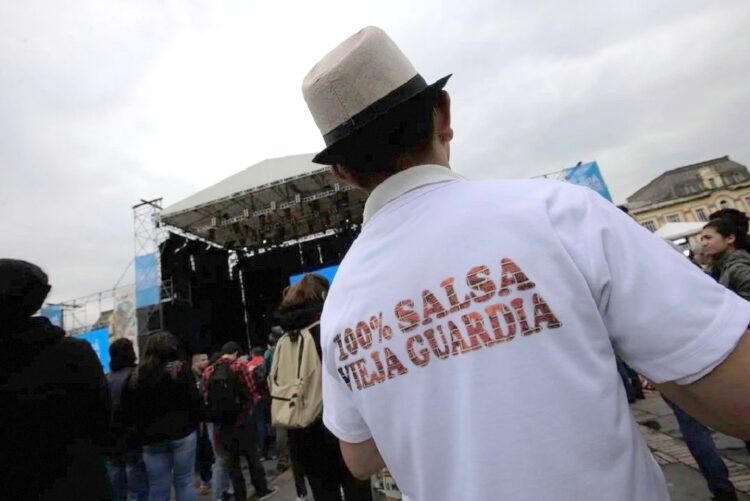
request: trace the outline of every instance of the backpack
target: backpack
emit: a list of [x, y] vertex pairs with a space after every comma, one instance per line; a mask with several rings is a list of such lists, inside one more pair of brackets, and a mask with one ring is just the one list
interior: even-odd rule
[[209, 421], [218, 424], [231, 424], [235, 423], [242, 409], [242, 401], [239, 389], [240, 382], [237, 374], [230, 369], [230, 364], [224, 363], [217, 363], [208, 381], [207, 416]]
[[290, 428], [305, 428], [317, 421], [322, 413], [322, 366], [310, 329], [320, 324], [317, 322], [299, 331], [299, 335], [286, 334], [278, 341], [274, 354], [269, 383], [271, 398], [271, 414], [273, 426], [280, 426]]

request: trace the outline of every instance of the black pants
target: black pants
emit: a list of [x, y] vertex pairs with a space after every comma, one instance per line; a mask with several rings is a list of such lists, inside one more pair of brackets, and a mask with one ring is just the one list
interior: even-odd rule
[[247, 462], [252, 483], [257, 493], [264, 493], [268, 491], [268, 486], [265, 471], [259, 456], [255, 426], [249, 415], [243, 417], [237, 425], [223, 427], [221, 434], [222, 444], [229, 455], [229, 473], [235, 493], [235, 499], [247, 500], [247, 490], [241, 466], [241, 460], [244, 456]]
[[214, 461], [212, 448], [208, 434], [206, 423], [201, 423], [198, 428], [197, 435], [196, 467], [195, 471], [199, 474], [200, 478], [203, 483], [210, 483], [212, 476], [212, 466]]
[[345, 501], [372, 501], [370, 481], [360, 481], [349, 475], [343, 475], [338, 479], [333, 479], [329, 477], [312, 477], [308, 476], [308, 481], [310, 485], [315, 501], [342, 501], [341, 494], [341, 490], [343, 489]]
[[291, 466], [296, 490], [298, 497], [303, 498], [307, 496], [307, 487], [305, 482], [305, 478], [304, 469], [300, 463], [296, 460], [291, 462]]
[[341, 490], [343, 489], [346, 501], [372, 501], [371, 490], [369, 481], [362, 482], [355, 479], [347, 469], [342, 458], [337, 439], [324, 427], [322, 423], [318, 422], [307, 428], [296, 430], [289, 430], [290, 454], [293, 463], [299, 462], [310, 485], [315, 501], [341, 501]]

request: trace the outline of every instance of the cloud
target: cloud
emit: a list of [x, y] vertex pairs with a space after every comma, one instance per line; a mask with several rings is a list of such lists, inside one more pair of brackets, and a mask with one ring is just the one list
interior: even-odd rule
[[617, 202], [666, 169], [726, 154], [743, 163], [750, 162], [745, 122], [750, 110], [750, 4], [744, 0], [605, 3], [601, 2], [385, 1], [367, 5], [356, 2], [150, 2], [55, 2], [33, 1], [0, 3], [0, 170], [0, 247], [2, 254], [26, 258], [47, 268], [55, 285], [53, 299], [66, 299], [112, 287], [133, 256], [132, 205], [142, 198], [164, 196], [167, 206], [264, 158], [318, 150], [323, 144], [300, 94], [301, 78], [323, 54], [361, 27], [372, 23], [386, 29], [429, 81], [453, 72], [450, 83], [455, 133], [453, 168], [470, 176], [529, 177], [592, 159], [598, 160]]

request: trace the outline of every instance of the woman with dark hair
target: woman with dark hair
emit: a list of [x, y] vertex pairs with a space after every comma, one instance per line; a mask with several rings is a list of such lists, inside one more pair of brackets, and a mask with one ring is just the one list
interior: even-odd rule
[[166, 501], [170, 499], [171, 488], [174, 484], [177, 501], [195, 501], [196, 491], [193, 479], [197, 441], [195, 432], [200, 418], [200, 397], [188, 364], [182, 360], [182, 350], [178, 339], [169, 332], [159, 332], [148, 337], [141, 363], [131, 375], [123, 393], [123, 410], [126, 419], [134, 425], [138, 439], [143, 446], [143, 455], [149, 479], [149, 501]]
[[[340, 501], [343, 488], [345, 501], [358, 501], [371, 500], [370, 483], [358, 481], [350, 474], [343, 461], [336, 437], [330, 433], [319, 418], [313, 425], [300, 429], [289, 429], [290, 450], [293, 461], [299, 462], [309, 482], [315, 501]], [[306, 274], [299, 282], [285, 290], [277, 316], [285, 332], [292, 333], [307, 328], [313, 337], [319, 357], [321, 356], [320, 333], [319, 322], [329, 285], [328, 280], [320, 275]]]
[[122, 407], [122, 390], [136, 366], [136, 357], [133, 344], [129, 339], [121, 338], [113, 342], [109, 347], [110, 361], [110, 373], [106, 375], [109, 388], [112, 406], [111, 425], [111, 443], [107, 451], [107, 467], [115, 501], [125, 501], [129, 499], [134, 499], [138, 501], [146, 501], [148, 494], [148, 482], [140, 448], [135, 442], [132, 430], [123, 420]]
[[750, 300], [750, 237], [748, 237], [748, 222], [745, 213], [739, 212], [730, 216], [724, 216], [711, 220], [704, 226], [701, 236], [701, 243], [703, 247], [703, 252], [711, 257], [712, 261], [708, 271], [717, 281], [745, 299]]
[[[705, 225], [701, 237], [701, 242], [704, 254], [711, 256], [712, 262], [706, 271], [721, 284], [733, 291], [746, 300], [750, 300], [750, 238], [748, 234], [749, 226], [747, 216], [744, 212], [733, 209], [724, 209], [711, 214], [717, 217]], [[750, 455], [750, 441], [745, 441], [745, 446]]]

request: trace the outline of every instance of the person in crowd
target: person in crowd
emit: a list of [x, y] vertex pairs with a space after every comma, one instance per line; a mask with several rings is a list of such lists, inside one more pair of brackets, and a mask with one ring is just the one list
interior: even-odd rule
[[264, 355], [264, 362], [266, 370], [266, 373], [270, 373], [271, 366], [272, 364], [275, 346], [278, 340], [283, 334], [283, 329], [279, 326], [273, 326], [268, 338], [268, 345]]
[[[235, 499], [247, 499], [247, 489], [241, 466], [241, 457], [246, 459], [257, 500], [267, 500], [276, 493], [277, 488], [270, 488], [259, 456], [255, 426], [252, 417], [253, 405], [260, 400], [252, 374], [248, 368], [247, 361], [243, 361], [239, 344], [235, 342], [227, 342], [222, 349], [222, 356], [204, 371], [204, 389], [210, 417], [213, 421], [210, 432], [213, 436], [215, 458], [213, 476], [214, 480], [213, 497], [215, 501], [220, 500], [227, 488], [227, 477], [231, 478]], [[238, 402], [238, 409], [228, 421], [215, 415], [220, 404], [217, 390], [224, 388], [232, 391], [231, 400]]]
[[677, 420], [680, 431], [688, 449], [698, 465], [701, 472], [715, 501], [737, 501], [736, 488], [729, 478], [729, 471], [714, 442], [711, 430], [664, 396], [665, 401], [673, 411]]
[[[308, 491], [303, 468], [299, 461], [295, 460], [291, 457], [288, 430], [284, 427], [274, 427], [274, 437], [277, 454], [277, 471], [282, 472], [291, 467], [297, 495], [297, 501], [305, 501], [308, 497]], [[273, 326], [269, 335], [268, 342], [268, 347], [265, 353], [264, 360], [267, 374], [269, 374], [273, 363], [274, 353], [277, 342], [284, 334], [282, 326]], [[268, 421], [270, 424], [271, 418], [271, 410], [269, 404], [268, 409]], [[284, 292], [288, 291], [287, 287]]]
[[[745, 213], [736, 209], [723, 209], [711, 214], [711, 220], [705, 225], [701, 235], [701, 243], [703, 247], [703, 252], [710, 257], [711, 262], [706, 271], [721, 284], [745, 299], [750, 300], [750, 238], [748, 234], [748, 219]], [[750, 441], [745, 440], [745, 446], [750, 455]]]
[[112, 406], [111, 433], [111, 443], [108, 449], [108, 471], [115, 501], [145, 501], [148, 497], [148, 479], [141, 449], [136, 442], [132, 428], [124, 421], [122, 410], [122, 398], [123, 389], [136, 366], [136, 356], [132, 340], [121, 338], [114, 341], [109, 347], [110, 361], [110, 372], [107, 376]]
[[201, 413], [200, 396], [189, 367], [183, 359], [183, 352], [179, 340], [170, 332], [158, 332], [148, 336], [141, 362], [129, 379], [122, 396], [123, 413], [126, 421], [134, 425], [139, 442], [143, 445], [143, 455], [149, 479], [149, 501], [169, 501], [173, 485], [177, 501], [192, 501], [196, 499], [196, 490], [193, 480], [197, 443], [197, 431]]
[[216, 364], [223, 355], [222, 351], [216, 351], [211, 354], [208, 361], [208, 365], [203, 373], [201, 387], [203, 391], [202, 395], [202, 401], [204, 405], [207, 434], [211, 445], [213, 462], [212, 463], [212, 500], [223, 500], [233, 495], [233, 488], [230, 487], [229, 465], [228, 456], [220, 447], [217, 436], [218, 428], [213, 423], [207, 407], [207, 396], [206, 379], [208, 375], [207, 371]]
[[451, 171], [451, 98], [444, 89], [448, 76], [429, 85], [385, 32], [369, 26], [345, 40], [315, 64], [302, 83], [303, 96], [327, 146], [312, 161], [329, 166], [340, 181], [368, 193], [361, 231], [341, 264], [321, 316], [324, 424], [338, 437], [347, 466], [362, 479], [386, 465], [406, 497], [419, 500], [486, 499], [536, 500], [605, 498], [615, 500], [665, 501], [670, 498], [663, 475], [630, 416], [616, 365], [616, 355], [656, 385], [660, 392], [705, 424], [736, 437], [750, 438], [750, 337], [750, 303], [723, 288], [592, 189], [544, 179], [469, 181]]
[[109, 426], [110, 410], [107, 383], [102, 367], [93, 349], [86, 341], [66, 336], [63, 330], [51, 324], [47, 318], [33, 316], [42, 306], [51, 288], [46, 274], [37, 265], [21, 260], [2, 258], [0, 262], [0, 392], [0, 404], [4, 424], [0, 429], [0, 443], [2, 447], [0, 470], [3, 475], [2, 498], [12, 500], [30, 499], [44, 501], [71, 499], [86, 501], [112, 499], [102, 450], [109, 444]]
[[677, 420], [681, 434], [691, 454], [698, 465], [700, 470], [706, 481], [714, 500], [721, 501], [733, 501], [737, 499], [736, 489], [729, 477], [729, 471], [716, 446], [710, 429], [667, 398], [662, 394], [663, 399], [671, 408]]
[[701, 234], [701, 243], [706, 254], [711, 257], [712, 262], [708, 271], [720, 283], [745, 299], [750, 299], [750, 238], [747, 233], [748, 222], [744, 212], [733, 217], [723, 216], [711, 220], [705, 225]]
[[[342, 489], [345, 501], [359, 501], [371, 499], [370, 481], [357, 481], [346, 468], [336, 439], [324, 426], [322, 420], [319, 420], [307, 428], [288, 430], [292, 460], [299, 462], [311, 488], [313, 497], [317, 501], [340, 501]], [[302, 279], [286, 291], [277, 313], [278, 320], [287, 333], [308, 328], [314, 339], [318, 355], [321, 356], [320, 333], [320, 326], [315, 324], [319, 321], [329, 284], [326, 278], [316, 274], [306, 274]]]
[[626, 396], [629, 403], [634, 403], [636, 400], [645, 398], [643, 391], [643, 387], [638, 374], [623, 361], [621, 359], [617, 358], [616, 362], [618, 371], [624, 386], [626, 392]]
[[257, 346], [251, 349], [252, 358], [248, 362], [248, 368], [254, 380], [256, 389], [260, 396], [260, 400], [253, 406], [252, 413], [252, 417], [255, 424], [258, 442], [258, 448], [261, 460], [264, 461], [269, 458], [269, 446], [270, 404], [270, 396], [267, 381], [267, 373], [264, 356], [266, 350], [262, 346]]
[[196, 464], [195, 470], [199, 478], [197, 482], [198, 494], [203, 495], [210, 493], [210, 486], [213, 457], [212, 448], [207, 427], [205, 420], [206, 415], [203, 384], [203, 373], [209, 364], [208, 354], [204, 353], [195, 353], [192, 357], [192, 373], [195, 379], [195, 383], [201, 398], [201, 421], [199, 424], [197, 432], [197, 441]]

